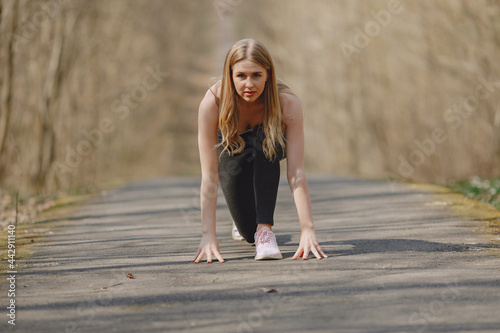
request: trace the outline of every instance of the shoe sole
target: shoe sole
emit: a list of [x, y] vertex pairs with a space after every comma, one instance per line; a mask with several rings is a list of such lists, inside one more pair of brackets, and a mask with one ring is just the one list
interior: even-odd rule
[[266, 256], [255, 256], [255, 260], [276, 260], [281, 259], [283, 258], [281, 254], [276, 254], [278, 255]]

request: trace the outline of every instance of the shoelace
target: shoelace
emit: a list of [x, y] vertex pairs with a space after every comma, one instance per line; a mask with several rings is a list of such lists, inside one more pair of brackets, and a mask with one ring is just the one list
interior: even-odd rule
[[259, 232], [258, 237], [258, 241], [261, 243], [271, 243], [271, 232], [267, 230], [263, 229], [262, 228]]

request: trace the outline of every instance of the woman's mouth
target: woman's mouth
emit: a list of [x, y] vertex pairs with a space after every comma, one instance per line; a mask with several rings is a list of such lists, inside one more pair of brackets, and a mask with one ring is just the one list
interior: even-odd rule
[[244, 95], [247, 97], [251, 97], [257, 92], [253, 91], [244, 91]]

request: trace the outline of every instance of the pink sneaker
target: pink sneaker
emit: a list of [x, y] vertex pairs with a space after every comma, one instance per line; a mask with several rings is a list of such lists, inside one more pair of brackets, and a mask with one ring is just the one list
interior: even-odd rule
[[282, 256], [278, 247], [274, 233], [267, 227], [264, 227], [255, 233], [255, 241], [256, 253], [255, 260], [276, 259], [282, 259]]

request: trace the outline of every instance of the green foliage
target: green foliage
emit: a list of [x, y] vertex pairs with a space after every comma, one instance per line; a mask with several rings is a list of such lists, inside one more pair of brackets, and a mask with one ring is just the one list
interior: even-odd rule
[[460, 181], [450, 186], [450, 189], [456, 192], [462, 193], [468, 197], [488, 203], [492, 205], [498, 209], [500, 209], [500, 178], [482, 179], [476, 176], [474, 176], [467, 180]]

